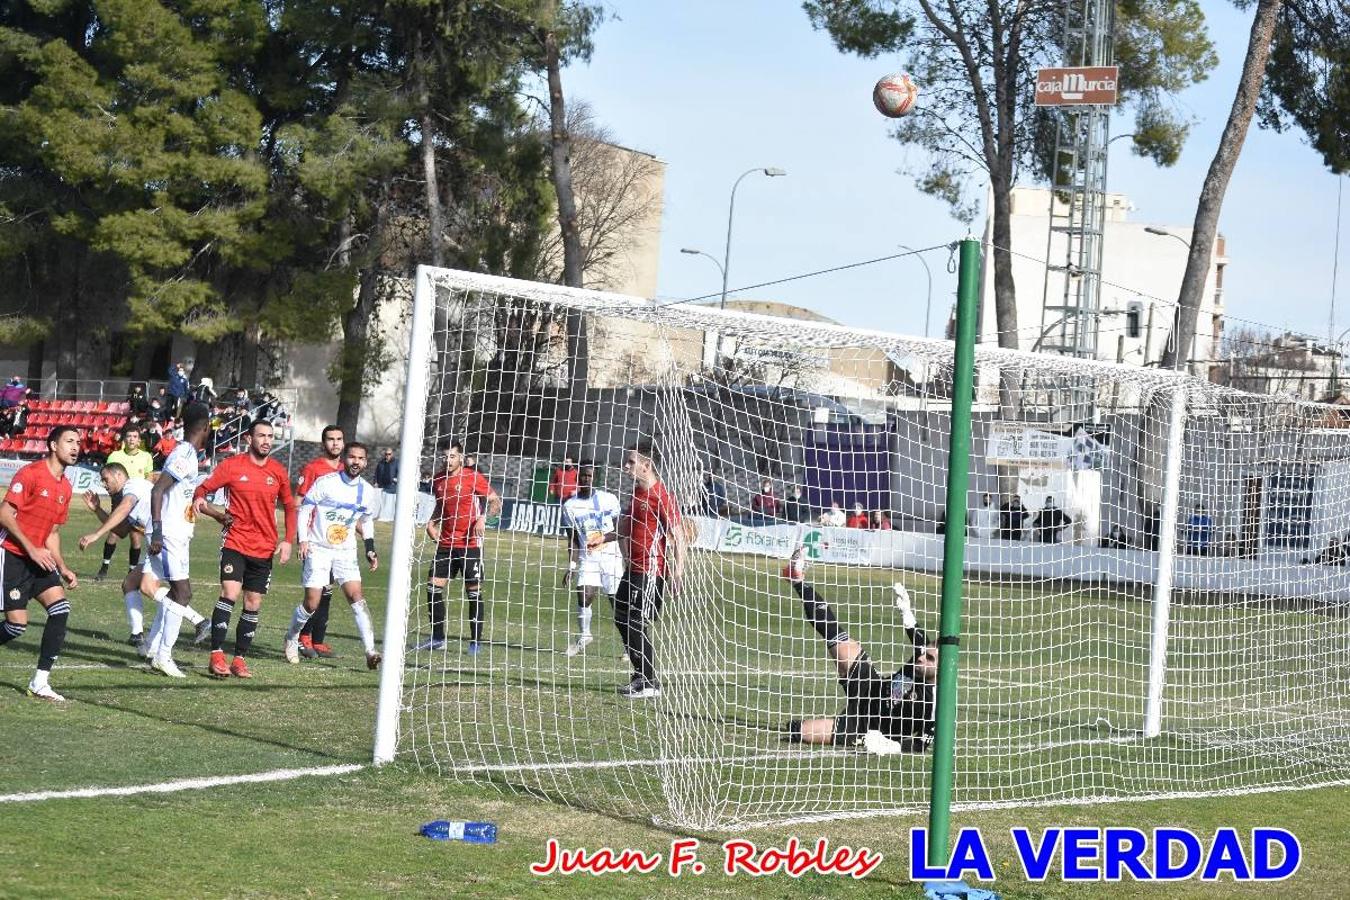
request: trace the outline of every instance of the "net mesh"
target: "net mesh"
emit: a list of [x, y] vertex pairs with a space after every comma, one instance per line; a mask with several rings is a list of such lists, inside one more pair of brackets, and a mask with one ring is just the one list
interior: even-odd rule
[[[434, 269], [431, 390], [407, 399], [407, 416], [425, 416], [422, 479], [444, 467], [443, 443], [458, 439], [501, 501], [482, 538], [484, 631], [474, 656], [463, 579], [448, 580], [446, 643], [435, 642], [425, 591], [439, 548], [421, 527], [438, 509], [428, 496], [418, 505], [398, 756], [455, 778], [687, 827], [729, 827], [926, 809], [930, 761], [925, 751], [878, 754], [857, 745], [836, 663], [782, 570], [791, 552], [804, 547], [807, 579], [884, 680], [910, 661], [911, 647], [891, 585], [906, 586], [921, 627], [936, 634], [943, 529], [968, 529], [954, 801], [955, 809], [1244, 792], [1344, 783], [1350, 778], [1350, 634], [1345, 536], [1350, 530], [1350, 424], [1338, 408], [1232, 391], [1174, 373], [979, 347], [967, 523], [943, 523], [951, 391], [951, 344], [807, 321], [769, 318]], [[634, 483], [622, 466], [632, 448], [646, 448], [678, 508], [687, 549], [648, 622], [661, 696], [629, 700], [615, 691], [633, 676], [604, 587], [592, 601], [591, 644], [568, 656], [580, 633], [577, 592], [568, 575], [570, 529], [549, 486], [564, 458], [595, 461], [595, 483], [629, 509]], [[1156, 588], [1163, 567], [1172, 579], [1159, 735], [1144, 738]], [[826, 720], [838, 739], [814, 746], [784, 739], [791, 721]], [[1170, 506], [1165, 491], [1169, 445], [1179, 453], [1178, 490]], [[1173, 547], [1158, 546], [1167, 518], [1176, 527]]]

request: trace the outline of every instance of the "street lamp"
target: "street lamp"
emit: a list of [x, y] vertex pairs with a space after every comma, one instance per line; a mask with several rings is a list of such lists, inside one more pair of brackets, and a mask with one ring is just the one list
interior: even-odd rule
[[736, 190], [743, 179], [752, 174], [759, 172], [768, 177], [778, 177], [787, 175], [785, 170], [774, 167], [757, 167], [748, 170], [738, 177], [731, 190], [729, 206], [726, 244], [722, 269], [723, 282], [721, 294], [720, 308], [725, 309], [726, 299], [728, 288], [729, 261], [730, 254]]
[[1154, 226], [1145, 226], [1144, 231], [1150, 234], [1154, 235], [1171, 237], [1179, 241], [1189, 249], [1191, 245], [1190, 242], [1176, 234], [1162, 228]]
[[[679, 252], [683, 254], [703, 256], [711, 261], [717, 267], [720, 275], [724, 271], [721, 263], [712, 255], [700, 250], [693, 248], [680, 248]], [[725, 276], [724, 281], [725, 284]]]
[[898, 248], [908, 251], [915, 256], [924, 267], [927, 279], [927, 297], [925, 311], [925, 319], [924, 338], [929, 337], [929, 331], [931, 307], [931, 293], [932, 287], [931, 270], [924, 257], [907, 245], [899, 244]]

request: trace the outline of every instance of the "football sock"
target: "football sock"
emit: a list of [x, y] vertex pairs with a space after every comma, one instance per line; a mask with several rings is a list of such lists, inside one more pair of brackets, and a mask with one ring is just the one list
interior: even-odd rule
[[211, 647], [212, 651], [219, 651], [223, 649], [223, 645], [228, 634], [230, 621], [235, 603], [221, 596], [217, 601], [212, 616], [212, 628]]
[[446, 611], [443, 597], [444, 587], [433, 584], [429, 584], [427, 589], [428, 605], [434, 640], [441, 641], [445, 640], [445, 633]]
[[372, 623], [366, 603], [362, 598], [351, 604], [353, 616], [366, 653], [370, 654], [375, 652], [375, 641]]
[[116, 549], [116, 543], [109, 541], [105, 541], [103, 548], [102, 566], [106, 568], [110, 565]]
[[484, 610], [481, 589], [466, 590], [465, 594], [467, 602], [470, 631], [470, 640], [475, 643], [481, 642], [483, 625], [483, 614]]
[[174, 647], [179, 636], [184, 618], [183, 607], [171, 601], [164, 604], [164, 623], [162, 636], [156, 650], [156, 655], [171, 658]]
[[842, 628], [833, 610], [824, 600], [819, 598], [811, 585], [800, 582], [793, 582], [793, 588], [802, 598], [803, 609], [808, 622], [826, 642], [830, 646], [849, 639], [847, 631]]
[[70, 610], [70, 603], [63, 598], [47, 608], [47, 618], [41, 639], [39, 653], [38, 670], [47, 672], [51, 670], [63, 646], [66, 635], [68, 615]]
[[289, 629], [286, 636], [286, 641], [293, 641], [297, 640], [307, 623], [311, 620], [312, 614], [303, 604], [297, 606], [293, 614]]
[[308, 623], [308, 629], [314, 643], [324, 643], [328, 625], [332, 595], [332, 588], [329, 586], [322, 589], [319, 604]]
[[235, 640], [235, 655], [239, 657], [246, 656], [249, 651], [256, 632], [259, 619], [259, 613], [246, 611], [241, 613], [240, 619], [236, 627]]
[[129, 543], [128, 548], [128, 561], [130, 569], [135, 569], [140, 562], [141, 556], [141, 548]]
[[23, 635], [28, 625], [4, 621], [0, 628], [0, 646]]
[[142, 596], [139, 589], [126, 592], [124, 599], [125, 606], [131, 634], [140, 636], [144, 631], [144, 622]]
[[799, 719], [788, 722], [785, 728], [784, 739], [790, 743], [802, 743], [802, 723]]
[[583, 604], [578, 604], [578, 622], [581, 636], [591, 636], [591, 625], [593, 610], [591, 606]]

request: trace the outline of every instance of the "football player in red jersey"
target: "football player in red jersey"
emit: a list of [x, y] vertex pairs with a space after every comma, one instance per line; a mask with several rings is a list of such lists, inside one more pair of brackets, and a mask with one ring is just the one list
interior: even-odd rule
[[[336, 425], [328, 425], [321, 433], [321, 454], [305, 466], [298, 480], [295, 494], [298, 502], [302, 500], [316, 480], [324, 476], [343, 469], [342, 463], [345, 440], [344, 431]], [[335, 655], [325, 641], [332, 594], [332, 585], [323, 588], [320, 594], [319, 604], [299, 635], [299, 654], [306, 658], [330, 658]]]
[[59, 526], [67, 521], [73, 486], [64, 476], [66, 467], [75, 464], [81, 453], [81, 432], [72, 426], [55, 426], [48, 436], [46, 458], [22, 467], [15, 475], [0, 506], [0, 588], [3, 592], [4, 621], [0, 628], [0, 646], [20, 636], [26, 631], [28, 602], [35, 598], [46, 610], [46, 621], [41, 638], [37, 668], [27, 688], [27, 695], [52, 702], [63, 702], [65, 698], [50, 687], [49, 675], [64, 644], [70, 607], [65, 591], [78, 585], [77, 577], [64, 563], [60, 549]]
[[[296, 536], [298, 512], [286, 469], [270, 456], [274, 429], [268, 421], [254, 420], [247, 432], [249, 450], [220, 463], [212, 474], [194, 491], [194, 509], [205, 514], [210, 509], [205, 497], [224, 487], [228, 503], [220, 570], [221, 594], [212, 617], [212, 648], [209, 670], [212, 677], [253, 677], [245, 661], [255, 635], [262, 599], [269, 589], [273, 555], [282, 565], [288, 563]], [[245, 606], [236, 630], [234, 656], [229, 666], [225, 664], [223, 646], [234, 606], [242, 593]], [[285, 533], [279, 544], [274, 510], [279, 503], [285, 511]]]
[[417, 650], [436, 650], [445, 647], [446, 608], [443, 594], [448, 579], [462, 577], [470, 630], [468, 649], [470, 655], [477, 654], [482, 638], [484, 608], [481, 590], [483, 575], [482, 544], [487, 518], [500, 514], [502, 500], [481, 474], [466, 467], [463, 446], [456, 440], [442, 446], [445, 457], [445, 467], [432, 481], [433, 511], [425, 532], [438, 545], [429, 571], [427, 594], [433, 636], [417, 646]]
[[614, 598], [615, 622], [635, 673], [630, 683], [620, 688], [618, 693], [629, 699], [646, 699], [660, 696], [660, 684], [656, 677], [654, 651], [647, 627], [658, 616], [667, 591], [675, 594], [685, 558], [687, 541], [678, 504], [660, 479], [650, 449], [638, 448], [625, 453], [623, 469], [636, 482], [629, 508], [620, 521], [621, 544], [628, 565]]

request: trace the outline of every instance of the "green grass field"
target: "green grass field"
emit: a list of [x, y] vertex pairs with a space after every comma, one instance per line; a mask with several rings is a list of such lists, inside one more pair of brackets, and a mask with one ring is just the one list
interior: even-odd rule
[[[473, 660], [455, 643], [446, 652], [412, 655], [400, 763], [382, 770], [172, 793], [1, 803], [0, 896], [537, 896], [811, 896], [844, 891], [861, 896], [919, 896], [907, 883], [908, 828], [925, 820], [916, 813], [738, 831], [765, 846], [796, 836], [872, 847], [887, 858], [869, 878], [844, 888], [835, 877], [610, 875], [537, 878], [527, 871], [552, 836], [570, 846], [668, 850], [672, 838], [692, 834], [714, 844], [729, 834], [651, 825], [654, 810], [669, 820], [707, 811], [748, 822], [814, 815], [824, 807], [859, 813], [924, 805], [927, 756], [874, 757], [823, 748], [802, 752], [780, 744], [775, 729], [788, 717], [832, 715], [840, 702], [829, 664], [771, 565], [743, 560], [702, 561], [682, 603], [669, 606], [657, 631], [668, 695], [658, 704], [629, 704], [612, 693], [624, 673], [607, 603], [597, 604], [594, 646], [570, 661], [562, 653], [572, 626], [571, 601], [556, 584], [561, 556], [554, 542], [493, 534], [489, 554], [489, 648]], [[1264, 737], [1273, 723], [1293, 715], [1345, 721], [1326, 670], [1284, 672], [1284, 696], [1262, 693], [1260, 635], [1234, 622], [1309, 638], [1344, 632], [1313, 610], [1256, 605], [1220, 615], [1200, 598], [1175, 606], [1173, 653], [1208, 665], [1177, 672], [1175, 708], [1196, 725], [1152, 746], [1128, 738], [1142, 714], [1148, 606], [1110, 591], [1023, 584], [972, 587], [963, 654], [962, 741], [956, 797], [969, 803], [1155, 791], [1173, 776], [1201, 791], [1258, 783], [1270, 770], [1296, 781], [1338, 763]], [[368, 762], [377, 677], [366, 671], [349, 613], [335, 606], [331, 631], [339, 659], [289, 666], [280, 656], [281, 637], [298, 595], [298, 564], [278, 569], [255, 646], [253, 681], [219, 683], [204, 677], [206, 654], [179, 647], [187, 681], [173, 682], [145, 671], [128, 645], [119, 588], [87, 579], [73, 595], [72, 633], [52, 681], [71, 701], [58, 708], [24, 698], [42, 621], [0, 652], [0, 794], [156, 784], [172, 780]], [[1230, 797], [962, 811], [954, 822], [986, 831], [1004, 897], [1342, 895], [1350, 867], [1343, 854], [1350, 789], [1334, 787]], [[1303, 840], [1304, 866], [1286, 886], [1027, 884], [1018, 873], [1007, 828], [1016, 824], [1036, 829], [1052, 825], [1179, 825], [1203, 834], [1219, 826], [1287, 826]], [[883, 589], [893, 574], [821, 570], [842, 619], [889, 672], [900, 630]], [[491, 820], [501, 828], [496, 846], [441, 844], [414, 835], [418, 824], [436, 818]], [[201, 526], [193, 560], [198, 610], [209, 611], [215, 595], [214, 525]], [[920, 611], [935, 616], [935, 581], [906, 574]], [[382, 628], [386, 572], [369, 580], [368, 596]], [[737, 586], [717, 600], [698, 601], [701, 579]], [[743, 761], [717, 773], [695, 760], [704, 751]], [[71, 550], [66, 557], [83, 577], [97, 569], [97, 557]], [[69, 548], [89, 521], [81, 512], [63, 532]], [[463, 609], [452, 601], [452, 634]]]

